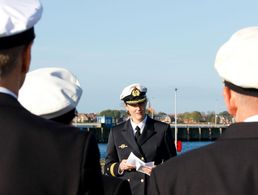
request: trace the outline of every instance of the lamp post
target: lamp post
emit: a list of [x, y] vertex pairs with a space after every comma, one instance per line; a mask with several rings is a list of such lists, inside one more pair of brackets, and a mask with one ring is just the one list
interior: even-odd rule
[[175, 126], [174, 124], [175, 130], [175, 137], [174, 135], [175, 139], [174, 142], [175, 140], [175, 145], [177, 148], [177, 135], [178, 131], [177, 126], [177, 115], [176, 104], [177, 104], [176, 100], [177, 96], [176, 98], [177, 94], [177, 90], [179, 89], [175, 88], [174, 93], [174, 107], [175, 111], [174, 109], [175, 115]]
[[216, 99], [216, 102], [214, 112], [214, 124], [215, 128], [217, 124], [217, 119], [218, 115], [216, 114], [216, 110], [218, 103], [218, 99]]

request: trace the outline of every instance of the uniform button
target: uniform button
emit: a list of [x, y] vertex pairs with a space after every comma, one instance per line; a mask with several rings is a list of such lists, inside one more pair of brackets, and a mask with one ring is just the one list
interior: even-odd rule
[[130, 181], [130, 179], [126, 179], [128, 180], [129, 183]]
[[128, 169], [128, 171], [131, 171], [131, 169]]
[[144, 161], [144, 157], [140, 157], [142, 158], [140, 159]]
[[142, 184], [144, 181], [144, 179], [141, 179]]

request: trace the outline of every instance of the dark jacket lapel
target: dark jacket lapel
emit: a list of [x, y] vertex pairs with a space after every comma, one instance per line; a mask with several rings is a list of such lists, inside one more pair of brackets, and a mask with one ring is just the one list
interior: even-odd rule
[[141, 154], [140, 150], [134, 136], [133, 129], [131, 125], [130, 120], [127, 120], [124, 124], [122, 131], [122, 136], [123, 134], [125, 141], [126, 139], [129, 145], [130, 145], [133, 150], [133, 153], [138, 156]]
[[156, 133], [154, 127], [154, 120], [149, 117], [147, 117], [147, 120], [141, 136], [139, 140], [139, 144], [142, 145], [153, 135]]

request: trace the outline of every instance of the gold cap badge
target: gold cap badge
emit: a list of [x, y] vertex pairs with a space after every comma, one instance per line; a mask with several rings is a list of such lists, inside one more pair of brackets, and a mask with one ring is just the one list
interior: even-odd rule
[[140, 92], [139, 89], [135, 88], [134, 88], [131, 93], [133, 95], [131, 96], [137, 97], [135, 96], [140, 96]]

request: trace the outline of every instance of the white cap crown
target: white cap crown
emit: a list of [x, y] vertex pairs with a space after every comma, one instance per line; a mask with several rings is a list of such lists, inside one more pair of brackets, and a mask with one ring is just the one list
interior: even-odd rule
[[146, 99], [147, 88], [138, 83], [134, 83], [124, 88], [120, 96], [120, 99], [124, 101], [125, 103], [132, 104], [144, 102]]
[[41, 17], [43, 8], [39, 0], [0, 0], [0, 38], [2, 37], [6, 37], [12, 35], [14, 35], [27, 30], [31, 28], [38, 22]]
[[76, 107], [79, 101], [82, 94], [82, 89], [78, 80], [71, 72], [63, 68], [58, 68], [52, 67], [50, 68], [42, 68], [29, 72], [26, 76], [25, 81], [19, 92], [18, 98], [21, 104], [31, 112], [35, 114], [43, 117], [49, 119], [57, 117], [62, 115], [70, 111]]
[[251, 88], [258, 89], [258, 75], [257, 77], [258, 69], [258, 26], [250, 27], [242, 29], [235, 33], [231, 37], [225, 44], [221, 46], [217, 53], [215, 61], [215, 68], [222, 79], [235, 85], [244, 88]]

